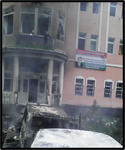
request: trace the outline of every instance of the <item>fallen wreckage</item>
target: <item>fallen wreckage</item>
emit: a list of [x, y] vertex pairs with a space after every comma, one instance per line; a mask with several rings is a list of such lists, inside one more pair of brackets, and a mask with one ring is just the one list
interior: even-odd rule
[[[17, 108], [13, 114], [13, 116], [7, 116], [7, 115], [3, 117], [3, 135], [2, 139], [3, 148], [12, 148], [16, 147], [21, 148], [26, 147], [30, 147], [38, 130], [40, 129], [49, 128], [69, 128], [68, 116], [67, 115], [62, 108], [58, 107], [53, 107], [38, 105], [33, 105], [29, 104], [26, 106], [21, 106], [16, 106]], [[4, 125], [8, 123], [8, 128]], [[7, 118], [11, 118], [10, 120]]]

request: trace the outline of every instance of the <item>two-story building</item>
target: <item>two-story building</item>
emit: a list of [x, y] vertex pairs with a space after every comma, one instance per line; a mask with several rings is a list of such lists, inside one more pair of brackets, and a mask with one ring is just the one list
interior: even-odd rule
[[3, 103], [6, 104], [10, 103], [14, 104], [16, 103], [25, 105], [28, 103], [36, 103], [48, 105], [60, 105], [64, 104], [86, 106], [91, 106], [94, 100], [96, 100], [99, 106], [109, 108], [122, 108], [123, 104], [123, 61], [123, 9], [122, 2], [66, 2], [68, 3], [44, 2], [8, 2], [3, 4], [3, 22], [2, 20], [3, 25], [2, 32], [3, 30], [2, 71], [2, 77]]

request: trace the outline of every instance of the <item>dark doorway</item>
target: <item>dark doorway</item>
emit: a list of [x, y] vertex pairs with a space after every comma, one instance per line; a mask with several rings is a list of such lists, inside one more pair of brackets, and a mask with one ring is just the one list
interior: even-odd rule
[[38, 80], [36, 79], [30, 79], [29, 84], [29, 102], [33, 102], [33, 103], [37, 102], [37, 94], [38, 84]]

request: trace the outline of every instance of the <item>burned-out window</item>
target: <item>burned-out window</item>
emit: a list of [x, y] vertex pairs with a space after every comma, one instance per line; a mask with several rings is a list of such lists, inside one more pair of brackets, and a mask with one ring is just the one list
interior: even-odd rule
[[88, 7], [88, 2], [81, 2], [80, 5], [80, 11], [87, 11]]
[[104, 97], [111, 98], [112, 96], [112, 92], [113, 82], [109, 81], [105, 81], [104, 92]]
[[44, 81], [40, 81], [39, 93], [44, 93], [45, 91], [45, 82]]
[[89, 79], [87, 81], [87, 95], [90, 96], [94, 96], [95, 84], [95, 80]]
[[24, 79], [23, 82], [23, 92], [28, 92], [28, 79]]
[[35, 8], [31, 7], [27, 7], [23, 6], [21, 8], [21, 33], [28, 34], [33, 34], [34, 32], [34, 27], [35, 23], [34, 25], [35, 21]]
[[84, 79], [82, 78], [76, 77], [75, 80], [75, 95], [83, 95], [83, 91]]
[[120, 40], [119, 51], [119, 55], [123, 55], [123, 40]]
[[4, 81], [4, 91], [12, 91], [13, 87], [13, 82], [12, 75], [10, 74], [5, 74]]
[[85, 46], [86, 38], [86, 33], [79, 32], [78, 46], [78, 50], [79, 49], [85, 50]]
[[123, 98], [123, 83], [119, 82], [116, 82], [116, 98]]
[[51, 24], [51, 19], [52, 11], [48, 9], [40, 8], [31, 7], [26, 6], [22, 6], [21, 9], [21, 33], [33, 35], [34, 33], [40, 35], [44, 35], [49, 34], [50, 36]]
[[50, 34], [51, 20], [52, 11], [48, 9], [44, 9], [40, 8], [38, 10], [38, 16], [37, 31], [38, 36], [39, 35]]
[[9, 8], [3, 10], [3, 34], [12, 34], [13, 32], [13, 21], [14, 11], [13, 7], [9, 7]]
[[64, 42], [65, 30], [65, 17], [63, 15], [59, 14], [58, 15], [58, 22], [57, 35], [57, 39]]

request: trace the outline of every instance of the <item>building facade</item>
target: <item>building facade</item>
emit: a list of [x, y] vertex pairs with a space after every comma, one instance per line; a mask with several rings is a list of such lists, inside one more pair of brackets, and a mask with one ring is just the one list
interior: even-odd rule
[[[123, 12], [122, 3], [110, 2], [112, 3], [103, 2], [105, 3], [95, 3], [82, 2], [77, 4], [77, 15], [76, 20], [70, 24], [74, 24], [72, 26], [68, 25], [67, 34], [71, 37], [67, 39], [68, 60], [65, 65], [64, 83], [63, 100], [64, 104], [76, 105], [91, 106], [94, 100], [96, 100], [98, 105], [102, 107], [111, 108], [122, 108], [123, 101], [122, 96], [123, 98], [123, 75], [122, 77], [123, 71], [122, 64], [123, 58], [122, 53], [123, 55], [123, 16]], [[76, 32], [76, 36], [75, 38], [70, 34], [75, 30]], [[76, 28], [75, 26], [74, 22], [77, 21]], [[74, 14], [70, 14], [71, 16]]]
[[46, 2], [27, 2], [23, 3], [19, 2], [11, 2], [9, 3], [3, 3], [3, 35], [2, 68], [2, 76], [3, 104], [11, 103], [14, 104], [16, 103], [25, 105], [28, 103], [36, 103], [48, 105], [60, 105], [65, 104], [87, 106], [91, 106], [94, 100], [96, 100], [98, 105], [102, 107], [117, 108], [122, 108], [123, 102], [123, 72], [123, 33], [123, 7], [121, 2], [93, 2], [74, 2], [60, 3], [52, 2], [54, 3]]

